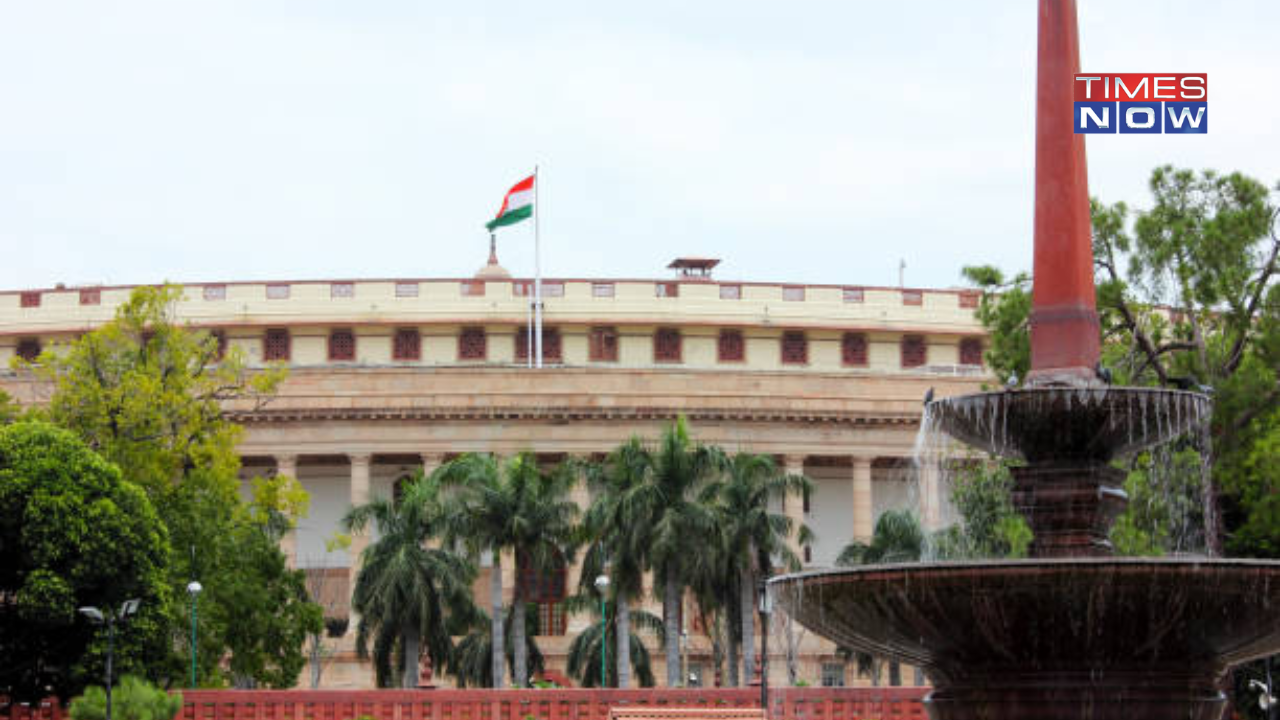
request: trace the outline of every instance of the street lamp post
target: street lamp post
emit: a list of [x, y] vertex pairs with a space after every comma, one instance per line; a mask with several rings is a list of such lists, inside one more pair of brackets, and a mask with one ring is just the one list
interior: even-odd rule
[[608, 575], [601, 574], [595, 578], [594, 585], [601, 597], [601, 638], [602, 642], [601, 659], [601, 680], [600, 687], [604, 689], [607, 685], [608, 639], [606, 594], [610, 583]]
[[190, 653], [191, 659], [190, 682], [190, 688], [194, 690], [197, 686], [197, 597], [203, 589], [202, 584], [194, 580], [187, 585], [187, 591], [191, 599], [191, 644]]
[[769, 717], [768, 682], [768, 640], [770, 615], [773, 608], [772, 596], [766, 581], [761, 581], [759, 589], [759, 609], [761, 616], [762, 631], [761, 636], [761, 659], [760, 663], [761, 679], [761, 707], [767, 719]]
[[131, 599], [123, 603], [117, 614], [109, 607], [105, 613], [97, 607], [87, 606], [77, 609], [81, 614], [86, 616], [95, 624], [106, 624], [108, 632], [108, 645], [105, 672], [106, 696], [105, 719], [111, 720], [112, 714], [113, 657], [114, 651], [114, 631], [116, 620], [124, 621], [135, 613], [140, 603], [139, 599]]

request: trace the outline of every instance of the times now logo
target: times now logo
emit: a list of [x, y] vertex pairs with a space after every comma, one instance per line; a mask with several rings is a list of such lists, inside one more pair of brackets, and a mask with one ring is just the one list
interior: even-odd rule
[[1074, 76], [1074, 112], [1073, 127], [1076, 134], [1108, 133], [1173, 134], [1207, 134], [1207, 74], [1125, 74], [1078, 74]]

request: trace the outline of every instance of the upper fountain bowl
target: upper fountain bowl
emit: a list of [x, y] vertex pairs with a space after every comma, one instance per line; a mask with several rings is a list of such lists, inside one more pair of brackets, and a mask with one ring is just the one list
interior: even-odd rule
[[1197, 429], [1210, 417], [1212, 402], [1208, 396], [1195, 392], [1137, 387], [1101, 386], [1094, 388], [1040, 387], [971, 394], [932, 401], [927, 408], [938, 427], [954, 438], [997, 455], [1021, 458], [1031, 462], [1061, 460], [1102, 461], [1163, 442]]

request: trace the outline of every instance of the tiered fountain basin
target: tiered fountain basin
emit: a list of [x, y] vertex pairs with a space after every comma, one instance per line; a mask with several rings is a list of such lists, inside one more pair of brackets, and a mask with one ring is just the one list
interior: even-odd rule
[[770, 581], [778, 600], [799, 622], [845, 647], [923, 667], [935, 689], [925, 701], [933, 720], [1142, 720], [1147, 718], [1218, 720], [1226, 703], [1218, 686], [1229, 666], [1280, 652], [1280, 562], [1207, 558], [1114, 558], [1107, 537], [1114, 519], [1127, 505], [1122, 471], [1110, 466], [1109, 459], [1195, 431], [1210, 417], [1210, 399], [1188, 392], [1100, 386], [1092, 388], [1037, 388], [978, 394], [934, 401], [927, 409], [929, 423], [974, 446], [1027, 461], [1014, 471], [1013, 503], [1032, 528], [1031, 559], [870, 566], [787, 575]]
[[1216, 686], [1227, 666], [1280, 651], [1280, 563], [1239, 560], [1070, 558], [1060, 559], [886, 565], [785, 575], [771, 581], [776, 598], [798, 621], [844, 646], [922, 667], [935, 689], [925, 701], [933, 720], [1076, 718], [1131, 720], [1160, 717], [1193, 720], [1215, 720], [1226, 702]]

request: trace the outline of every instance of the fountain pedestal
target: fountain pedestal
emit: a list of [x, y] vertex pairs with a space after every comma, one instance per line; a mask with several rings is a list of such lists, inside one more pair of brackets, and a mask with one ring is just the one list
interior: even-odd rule
[[1128, 499], [1123, 487], [1125, 473], [1106, 464], [1097, 462], [1084, 464], [1073, 463], [1016, 467], [1011, 470], [1014, 480], [1012, 502], [1016, 510], [1025, 517], [1034, 538], [1028, 552], [1034, 557], [1104, 557], [1113, 555], [1113, 549], [1108, 537], [1111, 526], [1127, 505]]

